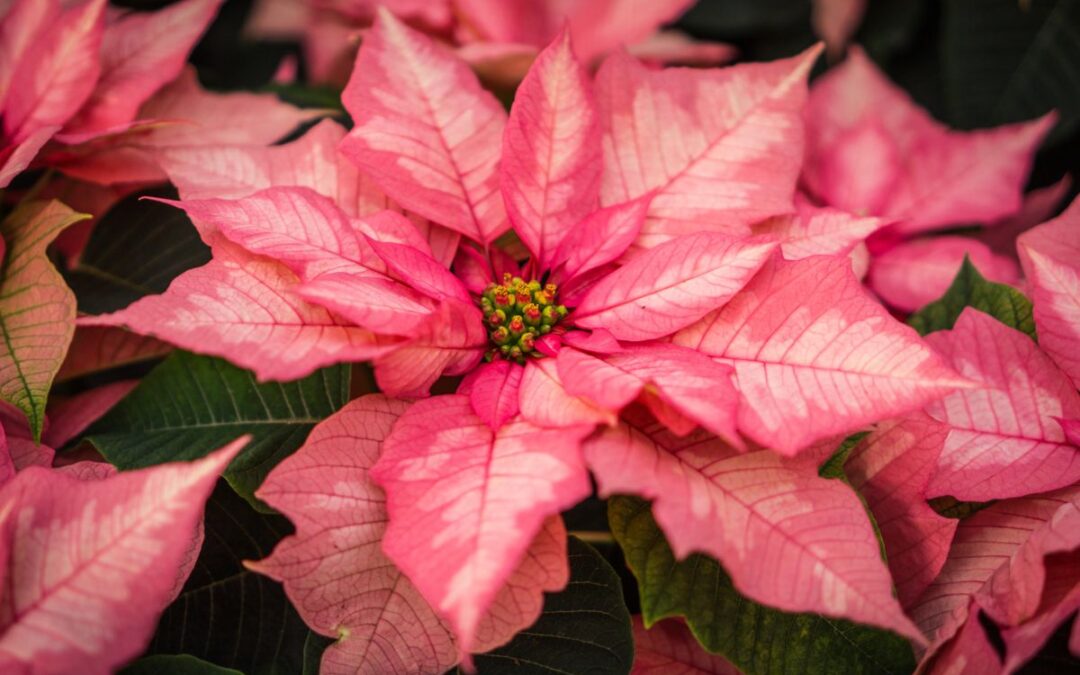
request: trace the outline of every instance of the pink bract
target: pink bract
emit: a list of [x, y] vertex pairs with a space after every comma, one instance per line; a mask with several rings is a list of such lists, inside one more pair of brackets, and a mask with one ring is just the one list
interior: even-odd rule
[[[4, 581], [4, 617], [0, 624], [0, 665], [15, 672], [67, 672], [108, 673], [138, 655], [147, 646], [158, 617], [191, 570], [183, 565], [196, 534], [203, 504], [219, 475], [244, 444], [243, 438], [198, 462], [170, 464], [86, 482], [42, 468], [29, 468], [0, 488], [0, 513], [5, 514], [0, 532], [0, 548], [5, 552]], [[10, 555], [17, 543], [20, 555]]]

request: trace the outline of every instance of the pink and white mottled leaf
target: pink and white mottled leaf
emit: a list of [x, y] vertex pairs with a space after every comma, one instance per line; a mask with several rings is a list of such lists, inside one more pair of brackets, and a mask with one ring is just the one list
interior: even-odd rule
[[180, 74], [190, 52], [217, 12], [222, 0], [186, 0], [152, 12], [129, 12], [106, 24], [101, 43], [101, 75], [89, 98], [73, 119], [65, 125], [64, 134], [90, 134], [104, 132], [135, 120], [139, 107], [155, 92]]
[[223, 199], [238, 199], [270, 187], [291, 186], [306, 187], [332, 199], [349, 217], [364, 216], [393, 206], [392, 202], [366, 177], [360, 174], [354, 165], [338, 153], [337, 147], [346, 132], [335, 120], [322, 120], [300, 138], [287, 144], [267, 147], [256, 145], [188, 145], [164, 148], [157, 152], [157, 159], [184, 200]]
[[803, 178], [809, 189], [826, 203], [852, 212], [880, 216], [899, 222], [894, 229], [909, 234], [955, 225], [992, 222], [1018, 211], [1035, 150], [1054, 122], [1053, 113], [1030, 122], [968, 132], [953, 132], [934, 120], [882, 74], [863, 51], [852, 48], [845, 62], [815, 82], [807, 108], [807, 161]]
[[621, 340], [648, 340], [666, 336], [691, 324], [725, 303], [747, 284], [776, 248], [776, 243], [766, 240], [739, 240], [717, 233], [702, 232], [676, 238], [638, 256], [591, 287], [580, 301], [572, 315], [575, 325], [591, 328], [603, 328]]
[[467, 65], [423, 35], [404, 25], [383, 9], [363, 44], [343, 100], [356, 125], [341, 144], [341, 151], [403, 207], [485, 244], [495, 238], [507, 228], [506, 216], [498, 186], [497, 166], [506, 114], [493, 95], [482, 89]]
[[1059, 522], [1064, 525], [1074, 523], [1080, 504], [1080, 489], [1074, 486], [1042, 495], [1001, 501], [960, 521], [948, 558], [941, 572], [910, 610], [912, 618], [935, 645], [941, 645], [951, 638], [969, 618], [969, 606], [976, 595], [991, 592], [996, 588], [1010, 593], [1021, 592], [1038, 600], [1045, 576], [1037, 573], [1034, 578], [1019, 578], [1020, 586], [1013, 590], [992, 585], [996, 575], [1008, 576], [1013, 566], [1018, 565], [1029, 573], [1038, 572], [1044, 563], [1041, 548], [1044, 542], [1052, 545], [1068, 538], [1075, 538], [1075, 533], [1058, 527]]
[[1063, 487], [1080, 479], [1080, 452], [1066, 440], [1058, 418], [1080, 419], [1080, 396], [1070, 381], [1028, 336], [972, 308], [966, 308], [951, 331], [939, 331], [926, 337], [927, 342], [962, 375], [980, 383], [979, 387], [959, 390], [927, 406], [928, 414], [950, 426], [950, 432], [929, 489], [929, 497], [949, 495], [961, 500], [976, 501], [1022, 496]]
[[135, 334], [116, 327], [77, 326], [70, 346], [64, 360], [56, 376], [56, 381], [64, 381], [112, 368], [162, 357], [172, 350], [171, 346], [156, 339]]
[[344, 213], [328, 198], [308, 188], [298, 187], [272, 187], [237, 200], [215, 199], [191, 201], [159, 200], [184, 210], [198, 226], [206, 239], [210, 228], [252, 253], [269, 257], [282, 262], [302, 280], [308, 281], [322, 274], [338, 272], [360, 275], [368, 274], [378, 276], [382, 270], [373, 251]]
[[1076, 346], [1080, 340], [1080, 200], [1075, 200], [1062, 215], [1023, 234], [1017, 241], [1018, 252], [1031, 289], [1034, 314], [1040, 345], [1058, 364], [1072, 380], [1076, 387], [1080, 389], [1080, 358]]
[[589, 427], [542, 429], [522, 420], [512, 421], [495, 432], [472, 411], [468, 396], [436, 396], [416, 403], [401, 416], [386, 440], [380, 461], [371, 469], [371, 476], [386, 492], [389, 521], [382, 549], [407, 575], [436, 610], [450, 622], [463, 653], [473, 651], [479, 622], [549, 516], [569, 507], [590, 493], [590, 485], [578, 445]]
[[165, 181], [167, 177], [157, 161], [157, 153], [166, 148], [196, 145], [267, 145], [280, 139], [304, 122], [323, 115], [324, 111], [298, 108], [279, 100], [276, 95], [244, 92], [212, 93], [202, 88], [193, 69], [188, 67], [174, 80], [159, 91], [140, 108], [138, 118], [147, 121], [126, 131], [48, 154], [45, 159], [69, 176], [100, 184]]
[[386, 266], [388, 275], [435, 300], [451, 299], [466, 303], [472, 303], [473, 299], [465, 285], [441, 263], [426, 252], [410, 245], [391, 242], [382, 242], [369, 238], [367, 243]]
[[440, 302], [438, 307], [413, 328], [410, 339], [375, 359], [375, 377], [381, 391], [393, 396], [426, 396], [432, 384], [442, 375], [461, 375], [477, 365], [483, 355], [483, 349], [489, 344], [479, 310], [473, 305], [448, 298]]
[[890, 629], [919, 642], [923, 638], [892, 596], [892, 584], [871, 525], [856, 494], [842, 482], [818, 477], [816, 467], [792, 462], [769, 450], [739, 453], [711, 435], [699, 431], [680, 439], [644, 415], [625, 416], [622, 424], [594, 435], [584, 445], [585, 456], [603, 495], [636, 494], [653, 501], [653, 514], [679, 559], [699, 550], [719, 559], [740, 592], [757, 601], [790, 612], [814, 612]]
[[754, 227], [755, 234], [770, 235], [779, 239], [781, 253], [786, 260], [797, 260], [816, 255], [848, 255], [852, 249], [885, 224], [882, 219], [871, 217], [859, 217], [847, 212], [827, 207], [820, 208], [798, 203], [796, 213], [772, 218]]
[[427, 320], [437, 306], [433, 301], [403, 284], [388, 278], [364, 275], [328, 273], [320, 276], [299, 286], [296, 291], [304, 300], [324, 307], [359, 327], [387, 335], [412, 336], [418, 325]]
[[185, 272], [174, 280], [164, 294], [146, 297], [117, 312], [78, 320], [84, 326], [125, 326], [136, 333], [153, 336], [194, 352], [220, 356], [255, 372], [260, 381], [297, 379], [329, 364], [369, 359], [384, 352], [391, 346], [365, 329], [348, 324], [321, 307], [309, 304], [299, 297], [297, 277], [280, 263], [253, 255], [227, 241], [215, 246], [215, 258], [204, 266]]
[[138, 384], [138, 380], [122, 380], [90, 389], [70, 397], [51, 401], [48, 409], [49, 423], [42, 440], [45, 444], [54, 448], [61, 448], [85, 430], [91, 424], [106, 413]]
[[[143, 651], [152, 636], [158, 617], [170, 600], [202, 514], [203, 505], [219, 475], [247, 441], [241, 438], [198, 462], [165, 464], [139, 471], [126, 472], [100, 481], [81, 481], [55, 471], [31, 468], [21, 473], [0, 489], [0, 513], [4, 514], [0, 545], [10, 553], [5, 556], [3, 609], [0, 625], [0, 665], [5, 671], [110, 673]], [[18, 555], [9, 555], [18, 541]]]
[[600, 424], [615, 424], [618, 415], [603, 409], [580, 397], [569, 394], [559, 376], [556, 363], [551, 359], [540, 359], [527, 362], [519, 391], [519, 402], [521, 415], [525, 420], [542, 427], [558, 428], [582, 425], [593, 426]]
[[953, 282], [965, 258], [969, 258], [983, 276], [992, 281], [1015, 286], [1019, 281], [1019, 266], [1010, 258], [993, 253], [987, 245], [972, 238], [960, 236], [944, 236], [904, 242], [875, 257], [872, 261], [867, 280], [869, 287], [889, 305], [905, 312], [913, 312], [941, 297]]
[[568, 232], [555, 255], [556, 264], [561, 265], [560, 278], [571, 280], [578, 276], [618, 260], [638, 237], [646, 216], [653, 195], [648, 195], [623, 203], [599, 209], [593, 212]]
[[[356, 400], [317, 426], [304, 446], [273, 470], [257, 495], [289, 517], [296, 526], [298, 532], [282, 541], [268, 559], [246, 563], [248, 567], [283, 582], [285, 590], [305, 621], [314, 631], [338, 639], [322, 656], [322, 672], [379, 675], [386, 673], [442, 673], [456, 663], [457, 653], [450, 631], [412, 584], [382, 552], [380, 544], [387, 522], [384, 493], [367, 475], [396, 419], [409, 407], [409, 403], [373, 394]], [[549, 520], [531, 545], [523, 561], [479, 625], [481, 648], [487, 650], [502, 643], [538, 617], [544, 591], [563, 587], [568, 573], [565, 557], [566, 533], [558, 517]]]
[[739, 675], [740, 671], [722, 656], [708, 653], [697, 641], [685, 624], [678, 620], [661, 621], [646, 630], [640, 616], [634, 616], [632, 625], [635, 648], [635, 657], [631, 675]]
[[11, 11], [5, 19], [12, 21], [14, 25], [0, 29], [4, 33], [37, 29], [29, 35], [21, 36], [18, 60], [2, 64], [11, 73], [6, 92], [0, 91], [3, 114], [3, 136], [18, 143], [44, 127], [62, 126], [77, 112], [93, 91], [101, 70], [99, 55], [103, 34], [105, 0], [91, 0], [63, 8], [57, 0], [38, 0], [43, 9], [26, 25], [20, 25], [28, 16], [27, 12]]
[[648, 248], [675, 236], [706, 230], [745, 236], [751, 223], [791, 211], [795, 185], [802, 162], [803, 127], [802, 110], [806, 97], [805, 77], [821, 49], [814, 48], [792, 59], [712, 70], [680, 69], [651, 71], [624, 54], [611, 56], [597, 74], [597, 101], [604, 127], [604, 172], [600, 202], [607, 206], [655, 192], [638, 244]]
[[520, 409], [519, 392], [525, 368], [515, 363], [501, 359], [491, 363], [485, 364], [466, 377], [457, 393], [468, 396], [474, 413], [484, 421], [495, 432], [508, 421], [517, 415]]
[[503, 137], [500, 186], [508, 215], [515, 231], [532, 253], [541, 270], [551, 268], [558, 247], [578, 223], [595, 210], [598, 203], [602, 162], [599, 121], [592, 97], [589, 74], [574, 57], [569, 33], [564, 31], [538, 57], [517, 90]]
[[57, 126], [47, 126], [36, 130], [20, 142], [8, 147], [0, 147], [0, 189], [7, 187], [16, 176], [28, 167], [35, 158], [38, 152], [60, 128]]
[[381, 551], [380, 543], [387, 521], [383, 492], [368, 477], [368, 470], [377, 461], [383, 441], [398, 417], [409, 407], [409, 403], [372, 394], [353, 401], [313, 430], [304, 446], [273, 469], [256, 495], [291, 519], [297, 531], [278, 544], [269, 558], [245, 565], [282, 582], [288, 596], [308, 626], [320, 634], [338, 639], [322, 655], [322, 672], [368, 674], [420, 672], [441, 673], [455, 665], [457, 654], [449, 631], [412, 584]]
[[562, 347], [556, 360], [560, 376], [568, 393], [587, 398], [601, 407], [616, 413], [642, 395], [647, 406], [655, 398], [709, 431], [736, 445], [743, 444], [735, 430], [739, 397], [732, 383], [733, 368], [716, 362], [697, 351], [664, 344], [630, 347], [618, 353], [605, 356], [593, 356], [569, 347]]
[[75, 297], [49, 259], [46, 249], [62, 230], [85, 217], [56, 201], [23, 203], [8, 215], [0, 225], [7, 248], [0, 284], [0, 333], [3, 337], [3, 347], [0, 351], [0, 398], [20, 409], [27, 418], [33, 437], [39, 439], [43, 428], [46, 399], [55, 376], [61, 366], [75, 329], [76, 309]]
[[920, 412], [907, 417], [883, 422], [855, 447], [844, 467], [853, 487], [864, 496], [877, 524], [885, 544], [887, 559], [901, 605], [908, 608], [935, 578], [945, 562], [958, 521], [938, 515], [926, 502], [926, 489], [945, 443], [949, 428]]
[[700, 350], [735, 368], [736, 387], [740, 393], [739, 429], [757, 442], [790, 456], [820, 439], [854, 432], [867, 424], [914, 410], [965, 383], [911, 329], [895, 320], [861, 288], [846, 258], [818, 256], [792, 262], [774, 259], [726, 306], [675, 335], [674, 343]]

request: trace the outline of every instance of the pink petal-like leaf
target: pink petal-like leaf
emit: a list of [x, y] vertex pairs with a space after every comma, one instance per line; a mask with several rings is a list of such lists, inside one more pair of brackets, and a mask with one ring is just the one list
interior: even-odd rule
[[852, 249], [885, 224], [882, 219], [870, 217], [859, 217], [833, 208], [818, 208], [804, 204], [797, 204], [797, 213], [775, 217], [754, 227], [755, 234], [771, 235], [779, 239], [781, 252], [785, 260], [797, 260], [816, 255], [844, 255], [850, 253]]
[[1080, 452], [1066, 441], [1058, 418], [1080, 418], [1080, 396], [1073, 385], [1029, 337], [972, 308], [965, 308], [952, 330], [932, 333], [925, 340], [962, 375], [980, 383], [980, 387], [959, 390], [927, 406], [928, 414], [950, 426], [950, 432], [929, 489], [929, 497], [949, 495], [961, 500], [980, 501], [1033, 494], [1069, 485], [1080, 479]]
[[580, 301], [572, 316], [575, 324], [588, 328], [603, 328], [621, 340], [648, 340], [663, 337], [691, 324], [725, 303], [747, 284], [776, 248], [776, 243], [765, 240], [738, 240], [716, 233], [702, 232], [677, 238], [644, 253], [593, 285]]
[[410, 336], [414, 334], [416, 327], [431, 315], [435, 307], [434, 302], [407, 286], [388, 278], [331, 273], [319, 276], [299, 286], [296, 292], [306, 301], [323, 306], [357, 326], [386, 335]]
[[1053, 124], [1054, 114], [1029, 122], [970, 132], [954, 132], [936, 122], [898, 87], [888, 81], [863, 51], [853, 48], [844, 63], [815, 82], [807, 109], [807, 162], [803, 179], [812, 192], [828, 204], [854, 212], [863, 212], [898, 221], [897, 230], [909, 234], [951, 225], [992, 222], [1016, 212], [1021, 206], [1023, 190], [1036, 148]]
[[223, 0], [185, 0], [153, 12], [131, 12], [107, 23], [101, 41], [101, 75], [89, 99], [64, 129], [64, 134], [84, 134], [104, 131], [133, 121], [139, 108], [153, 93], [180, 74], [189, 53], [217, 12]]
[[592, 97], [589, 75], [573, 55], [569, 33], [564, 31], [539, 56], [517, 90], [503, 139], [500, 186], [508, 214], [516, 232], [542, 269], [551, 268], [557, 250], [564, 239], [598, 204], [602, 163], [599, 122]]
[[842, 482], [818, 477], [816, 467], [795, 464], [768, 450], [741, 454], [709, 434], [698, 431], [681, 440], [643, 415], [635, 415], [619, 426], [591, 437], [584, 445], [586, 459], [604, 495], [631, 493], [653, 500], [653, 513], [679, 559], [699, 550], [719, 559], [740, 592], [762, 603], [790, 612], [814, 612], [890, 629], [918, 641], [922, 639], [918, 629], [906, 618], [892, 594], [892, 584], [872, 527], [855, 493]]
[[138, 384], [138, 380], [123, 380], [87, 390], [69, 398], [51, 400], [48, 410], [49, 423], [42, 442], [54, 448], [60, 448], [80, 434], [91, 424], [106, 413]]
[[165, 148], [157, 153], [158, 160], [184, 200], [223, 199], [238, 199], [270, 187], [287, 186], [307, 187], [333, 200], [350, 217], [362, 216], [391, 207], [392, 203], [374, 184], [338, 153], [337, 147], [346, 132], [339, 123], [328, 119], [320, 122], [300, 138], [287, 144], [265, 147], [254, 145], [189, 145]]
[[651, 193], [631, 201], [596, 210], [568, 232], [555, 255], [555, 260], [562, 265], [559, 276], [568, 280], [618, 260], [638, 237], [652, 198]]
[[252, 369], [260, 380], [288, 380], [306, 376], [318, 368], [334, 363], [369, 359], [386, 351], [389, 345], [379, 341], [371, 332], [343, 322], [321, 307], [308, 304], [297, 294], [298, 279], [280, 263], [253, 255], [228, 242], [221, 242], [215, 248], [214, 259], [206, 265], [186, 272], [175, 279], [164, 294], [140, 299], [125, 309], [110, 314], [80, 319], [80, 324], [88, 326], [125, 326], [140, 334], [153, 336], [194, 352], [221, 356], [242, 367]]
[[[0, 91], [3, 107], [3, 135], [20, 143], [41, 128], [61, 126], [76, 113], [93, 91], [101, 70], [99, 55], [103, 34], [105, 0], [91, 0], [68, 7], [61, 7], [57, 0], [36, 0], [44, 12], [36, 18], [44, 18], [33, 34], [19, 37], [26, 42], [18, 61], [6, 64], [11, 74], [7, 92]], [[0, 27], [0, 35], [13, 31], [26, 31], [30, 26], [20, 25], [27, 16], [24, 12], [10, 11], [4, 22], [11, 21], [16, 25]]]
[[1041, 347], [1051, 356], [1072, 380], [1076, 387], [1080, 389], [1080, 354], [1076, 348], [1080, 338], [1080, 198], [1060, 216], [1021, 235], [1017, 242], [1019, 254], [1031, 289], [1034, 306], [1033, 311]]
[[732, 382], [733, 370], [696, 351], [665, 344], [631, 347], [616, 354], [597, 357], [566, 346], [561, 350], [556, 360], [559, 373], [568, 393], [587, 398], [603, 408], [617, 412], [646, 392], [708, 430], [733, 443], [742, 445], [735, 428], [739, 399]]
[[858, 430], [866, 424], [913, 410], [965, 383], [949, 369], [911, 329], [899, 323], [868, 296], [854, 276], [848, 258], [818, 256], [788, 263], [774, 258], [729, 304], [674, 336], [676, 343], [697, 349], [735, 367], [736, 387], [741, 395], [739, 429], [766, 447], [790, 456], [817, 440]]
[[588, 426], [545, 430], [524, 421], [512, 421], [495, 432], [473, 413], [467, 396], [442, 396], [417, 402], [399, 418], [385, 444], [382, 457], [371, 471], [372, 478], [386, 490], [390, 520], [383, 542], [384, 552], [403, 570], [437, 611], [450, 621], [463, 653], [474, 650], [478, 625], [547, 518], [572, 505], [589, 494], [591, 488], [578, 445], [589, 430]]
[[[1080, 607], [1080, 555], [1074, 550], [1067, 553], [1060, 553], [1043, 558], [1045, 584], [1042, 589], [1038, 614], [1020, 624], [1001, 631], [1006, 650], [1005, 673], [1014, 672], [1033, 658], [1056, 631], [1072, 617]], [[1078, 526], [1074, 514], [1065, 525]], [[1074, 655], [1080, 650], [1070, 647]]]
[[305, 622], [318, 633], [338, 639], [322, 656], [322, 672], [376, 675], [382, 673], [443, 672], [454, 665], [457, 654], [448, 630], [415, 588], [383, 554], [380, 545], [387, 520], [383, 493], [366, 474], [379, 457], [380, 447], [396, 419], [408, 408], [409, 403], [373, 394], [354, 401], [316, 427], [303, 447], [275, 467], [257, 492], [258, 497], [290, 518], [296, 527], [296, 534], [285, 538], [265, 560], [247, 563], [248, 567], [283, 582], [287, 594]]
[[[297, 533], [283, 540], [266, 560], [246, 563], [248, 567], [283, 582], [288, 595], [307, 624], [321, 634], [338, 638], [321, 659], [323, 672], [380, 675], [387, 673], [441, 673], [456, 663], [457, 653], [449, 630], [406, 577], [383, 554], [380, 544], [387, 521], [384, 492], [369, 479], [367, 472], [379, 457], [382, 443], [399, 415], [408, 408], [409, 403], [373, 394], [354, 401], [316, 427], [304, 446], [273, 470], [257, 495], [289, 517], [297, 527]], [[481, 650], [500, 645], [539, 616], [543, 591], [561, 589], [567, 577], [565, 530], [557, 516], [547, 523], [529, 549], [523, 561], [479, 625]]]
[[440, 375], [460, 375], [474, 367], [482, 357], [484, 347], [489, 344], [480, 312], [472, 303], [467, 304], [451, 299], [444, 299], [437, 308], [413, 328], [411, 339], [375, 359], [375, 376], [381, 391], [393, 396], [424, 396]]
[[45, 202], [25, 202], [8, 215], [0, 225], [7, 247], [7, 253], [0, 281], [0, 331], [3, 335], [3, 347], [0, 351], [0, 398], [20, 409], [27, 419], [34, 438], [40, 438], [44, 421], [45, 403], [54, 378], [61, 366], [74, 332], [76, 313], [75, 297], [47, 256], [46, 249], [63, 229], [87, 216], [75, 213], [58, 201]]
[[45, 156], [48, 162], [70, 176], [100, 184], [165, 181], [167, 177], [157, 162], [157, 153], [166, 148], [215, 145], [231, 146], [245, 144], [266, 145], [279, 140], [303, 122], [323, 115], [324, 111], [300, 109], [279, 100], [276, 95], [243, 92], [213, 93], [202, 88], [193, 69], [188, 67], [174, 80], [159, 91], [140, 108], [138, 118], [150, 121], [130, 130]]
[[907, 608], [915, 601], [938, 574], [945, 562], [958, 521], [938, 515], [926, 502], [926, 489], [945, 442], [949, 429], [920, 412], [909, 417], [883, 422], [854, 448], [844, 468], [852, 484], [865, 498], [873, 514], [885, 543], [887, 558], [901, 605]]
[[[566, 19], [576, 44], [580, 45], [579, 50], [581, 60], [587, 62], [622, 46], [633, 45], [646, 39], [662, 26], [673, 22], [693, 5], [693, 0], [651, 0], [647, 3], [629, 2], [625, 0], [593, 0], [589, 2], [569, 3], [565, 5]], [[561, 3], [549, 3], [558, 8]]]
[[473, 412], [495, 431], [502, 427], [505, 423], [517, 415], [520, 409], [519, 400], [519, 392], [525, 368], [515, 363], [505, 360], [499, 360], [482, 366], [467, 377], [459, 388], [458, 394], [468, 395]]
[[[951, 638], [969, 618], [969, 606], [976, 594], [984, 598], [997, 591], [1016, 604], [1010, 608], [1008, 602], [1002, 609], [1024, 610], [1014, 615], [1026, 618], [1037, 607], [1044, 581], [1044, 552], [1055, 550], [1065, 542], [1076, 538], [1077, 515], [1080, 510], [1080, 489], [1074, 486], [1047, 494], [999, 502], [960, 521], [947, 561], [939, 575], [911, 609], [911, 616], [935, 645], [941, 645]], [[1017, 585], [1012, 590], [1003, 585], [1011, 576]]]
[[834, 59], [842, 55], [847, 44], [858, 28], [866, 10], [867, 0], [813, 0], [811, 20], [814, 31], [826, 44], [830, 58]]
[[363, 41], [350, 82], [342, 97], [356, 124], [341, 145], [342, 152], [373, 179], [391, 197], [408, 209], [485, 244], [506, 230], [506, 216], [498, 186], [497, 166], [506, 114], [493, 95], [482, 89], [467, 65], [423, 35], [402, 24], [388, 12], [381, 9], [374, 28]]
[[559, 377], [556, 362], [551, 359], [540, 359], [527, 362], [520, 387], [519, 394], [520, 411], [523, 418], [532, 423], [544, 427], [562, 428], [581, 425], [614, 424], [617, 418], [615, 414], [599, 407], [580, 397], [574, 396], [568, 393]]
[[473, 303], [472, 297], [463, 283], [442, 264], [426, 252], [404, 244], [385, 242], [369, 239], [368, 244], [385, 264], [389, 275], [422, 293], [436, 300], [451, 299], [466, 303]]
[[83, 326], [76, 328], [71, 344], [64, 361], [56, 376], [57, 382], [76, 378], [99, 371], [161, 357], [171, 351], [172, 346], [152, 338], [138, 335], [119, 328]]
[[868, 286], [889, 305], [905, 312], [913, 312], [941, 297], [953, 282], [965, 258], [969, 258], [983, 276], [992, 281], [1015, 286], [1019, 280], [1019, 267], [1012, 259], [993, 253], [987, 245], [968, 237], [956, 236], [944, 236], [901, 243], [873, 259], [867, 279]]
[[646, 629], [640, 617], [636, 615], [633, 619], [633, 632], [635, 647], [635, 657], [631, 675], [739, 675], [740, 671], [723, 657], [706, 652], [683, 622], [677, 619], [662, 621]]
[[202, 508], [218, 476], [246, 441], [242, 438], [198, 462], [166, 464], [97, 481], [81, 481], [51, 470], [27, 469], [0, 490], [0, 513], [6, 514], [0, 532], [0, 548], [7, 550], [0, 627], [0, 669], [16, 672], [62, 672], [109, 673], [145, 650], [159, 617], [185, 573], [183, 562], [202, 516]]
[[623, 202], [656, 191], [638, 243], [647, 248], [675, 236], [703, 230], [721, 231], [737, 235], [748, 234], [750, 223], [791, 211], [795, 185], [802, 162], [803, 107], [806, 97], [805, 77], [821, 49], [814, 48], [795, 58], [762, 64], [745, 64], [718, 70], [673, 69], [652, 72], [622, 53], [607, 59], [597, 77], [597, 99], [604, 126], [605, 169], [600, 200], [605, 206]]
[[237, 200], [214, 199], [190, 201], [161, 200], [184, 210], [205, 231], [208, 225], [251, 253], [266, 256], [282, 262], [300, 278], [306, 281], [325, 273], [342, 272], [360, 275], [367, 274], [377, 275], [379, 270], [372, 268], [374, 253], [346, 216], [330, 199], [304, 187], [272, 187]]
[[19, 143], [5, 148], [0, 146], [0, 189], [7, 187], [16, 176], [28, 167], [42, 147], [59, 130], [59, 126], [47, 126], [36, 130]]

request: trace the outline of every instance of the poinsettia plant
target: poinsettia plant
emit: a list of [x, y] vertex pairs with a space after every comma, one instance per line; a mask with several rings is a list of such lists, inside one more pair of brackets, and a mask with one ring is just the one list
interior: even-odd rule
[[[343, 63], [348, 80], [332, 108], [299, 108], [267, 92], [207, 92], [184, 61], [222, 3], [184, 0], [154, 11], [19, 0], [0, 10], [4, 252], [0, 285], [0, 663], [5, 672], [541, 673], [1014, 672], [1066, 635], [1064, 651], [1080, 656], [1080, 628], [1068, 626], [1080, 602], [1080, 200], [1059, 213], [1070, 179], [1024, 194], [1037, 150], [1073, 120], [1068, 106], [988, 129], [953, 130], [921, 107], [851, 40], [869, 5], [816, 2], [812, 23], [837, 63], [811, 82], [824, 46], [812, 44], [779, 59], [715, 66], [735, 56], [729, 47], [647, 36], [691, 3], [514, 3], [259, 3], [252, 34], [305, 28], [309, 77], [325, 85]], [[298, 70], [287, 59], [271, 89], [296, 98]], [[705, 67], [663, 67], [686, 57]]]

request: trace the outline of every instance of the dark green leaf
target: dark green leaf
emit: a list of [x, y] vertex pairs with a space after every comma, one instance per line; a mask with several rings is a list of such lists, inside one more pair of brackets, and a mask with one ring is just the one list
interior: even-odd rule
[[297, 381], [258, 383], [251, 372], [236, 367], [220, 359], [176, 351], [160, 364], [122, 401], [88, 431], [88, 437], [107, 460], [123, 470], [201, 457], [242, 435], [251, 434], [253, 439], [225, 472], [225, 477], [242, 496], [249, 499], [270, 470], [301, 445], [314, 425], [343, 406], [348, 399], [349, 366], [339, 366], [323, 369]]
[[609, 515], [612, 531], [624, 551], [628, 565], [638, 581], [643, 617], [647, 626], [667, 617], [683, 616], [699, 642], [710, 651], [724, 655], [745, 673], [755, 675], [770, 673], [842, 674], [855, 673], [910, 673], [915, 665], [913, 652], [907, 641], [893, 633], [815, 614], [794, 614], [763, 606], [739, 594], [729, 577], [715, 560], [704, 555], [694, 554], [678, 562], [652, 516], [649, 503], [633, 497], [616, 497], [609, 500]]
[[141, 199], [146, 196], [176, 198], [176, 192], [170, 188], [159, 188], [134, 194], [122, 200], [110, 209], [95, 226], [91, 237], [76, 266], [65, 274], [66, 279], [76, 295], [79, 311], [91, 314], [101, 314], [121, 309], [143, 296], [162, 293], [173, 279], [186, 270], [206, 264], [211, 258], [210, 250], [201, 240], [187, 215], [180, 209], [157, 202]]
[[241, 671], [221, 667], [189, 655], [181, 655], [156, 655], [142, 658], [129, 665], [120, 671], [120, 675], [244, 675]]
[[984, 127], [1031, 119], [1056, 109], [1062, 117], [1051, 139], [1065, 138], [1080, 126], [1080, 3], [1073, 0], [947, 0], [943, 5], [941, 49], [946, 95], [952, 121], [966, 128]]
[[991, 282], [985, 279], [973, 264], [966, 257], [951, 286], [942, 297], [913, 314], [907, 323], [923, 336], [935, 331], [951, 329], [965, 307], [969, 306], [992, 316], [1006, 325], [1019, 330], [1036, 339], [1036, 335], [1031, 303], [1022, 293], [1007, 285]]
[[280, 584], [246, 569], [243, 560], [258, 560], [266, 557], [281, 538], [292, 531], [284, 517], [259, 514], [223, 484], [219, 484], [206, 507], [205, 540], [197, 562], [180, 595], [164, 612], [149, 651], [153, 654], [190, 654], [219, 665], [237, 669], [249, 675], [293, 675], [301, 672], [308, 629], [290, 604]]
[[819, 469], [819, 475], [824, 478], [833, 479], [839, 479], [847, 483], [849, 482], [844, 471], [844, 466], [854, 448], [869, 433], [864, 431], [853, 434], [845, 439], [833, 453]]
[[993, 504], [993, 501], [987, 502], [970, 502], [960, 501], [950, 496], [944, 496], [928, 500], [930, 505], [938, 514], [948, 518], [961, 519], [967, 518], [975, 513], [984, 509]]
[[336, 641], [332, 638], [326, 637], [312, 631], [310, 631], [305, 641], [303, 651], [303, 662], [302, 675], [319, 675], [321, 667], [321, 661], [323, 653], [329, 646]]
[[521, 632], [508, 644], [494, 651], [474, 657], [478, 675], [512, 674], [517, 675], [550, 675], [557, 673], [600, 675], [629, 673], [633, 660], [633, 645], [629, 612], [624, 604], [620, 580], [612, 568], [593, 548], [571, 536], [568, 547], [571, 576], [567, 586], [562, 592], [546, 594], [543, 612], [537, 622]]

